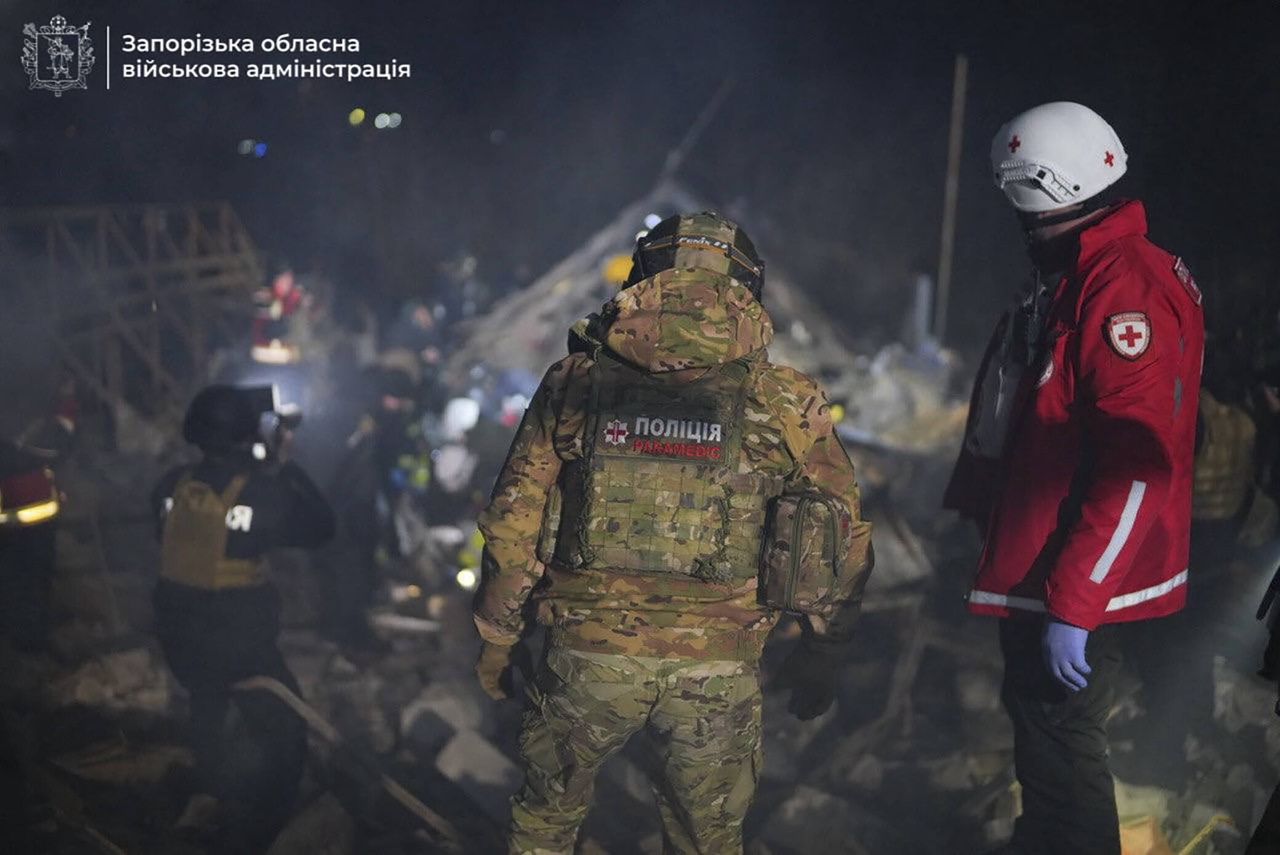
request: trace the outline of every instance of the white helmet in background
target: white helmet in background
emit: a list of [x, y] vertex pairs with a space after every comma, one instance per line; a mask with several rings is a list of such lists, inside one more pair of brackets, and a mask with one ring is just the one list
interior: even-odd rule
[[443, 439], [447, 442], [457, 442], [462, 440], [468, 432], [477, 425], [480, 413], [480, 404], [472, 398], [460, 398], [449, 400], [442, 415], [440, 429]]
[[1015, 209], [1021, 212], [1039, 213], [1074, 205], [1097, 195], [1117, 181], [1126, 172], [1127, 154], [1113, 128], [1093, 110], [1074, 102], [1052, 102], [1029, 109], [1003, 125], [992, 141], [991, 158], [996, 186], [1003, 191]]

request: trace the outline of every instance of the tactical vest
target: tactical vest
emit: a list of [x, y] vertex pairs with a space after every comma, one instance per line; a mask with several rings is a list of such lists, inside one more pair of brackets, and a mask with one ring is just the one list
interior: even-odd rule
[[1201, 446], [1195, 458], [1192, 504], [1192, 518], [1199, 520], [1225, 520], [1234, 518], [1241, 512], [1251, 492], [1253, 483], [1253, 459], [1256, 429], [1247, 413], [1237, 407], [1221, 404], [1208, 391], [1201, 391], [1200, 411], [1204, 430]]
[[713, 369], [696, 381], [686, 382], [637, 370], [602, 352], [590, 370], [590, 394], [582, 456], [563, 471], [561, 506], [554, 560], [563, 567], [630, 574], [675, 575], [722, 583], [738, 582], [757, 576], [767, 502], [781, 491], [781, 477], [739, 473], [746, 396], [760, 358], [748, 357]]
[[188, 474], [182, 476], [174, 489], [171, 506], [164, 520], [161, 553], [161, 577], [177, 583], [208, 590], [248, 587], [264, 583], [265, 579], [259, 560], [226, 558], [226, 550], [229, 527], [229, 516], [248, 480], [245, 474], [236, 475], [221, 493]]

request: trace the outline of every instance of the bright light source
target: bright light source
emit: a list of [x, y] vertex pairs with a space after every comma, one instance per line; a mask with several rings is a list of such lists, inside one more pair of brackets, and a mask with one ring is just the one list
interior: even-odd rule
[[263, 158], [267, 154], [268, 146], [266, 142], [260, 142], [262, 141], [256, 143], [253, 150], [254, 156], [258, 158]]
[[475, 590], [478, 581], [475, 571], [469, 568], [463, 568], [458, 571], [456, 575], [456, 580], [460, 587], [466, 590]]
[[388, 128], [397, 128], [401, 125], [402, 117], [398, 112], [394, 112], [388, 115]]
[[663, 219], [656, 213], [651, 213], [644, 217], [644, 224], [647, 229], [652, 229], [658, 225]]
[[374, 120], [374, 124], [377, 129], [384, 129], [388, 127], [391, 118], [385, 113], [379, 113]]
[[366, 113], [364, 109], [357, 107], [350, 111], [348, 117], [348, 121], [351, 126], [356, 127], [363, 123], [366, 117]]
[[237, 148], [238, 154], [247, 156], [252, 153], [254, 149], [255, 141], [251, 139], [244, 139], [239, 142]]

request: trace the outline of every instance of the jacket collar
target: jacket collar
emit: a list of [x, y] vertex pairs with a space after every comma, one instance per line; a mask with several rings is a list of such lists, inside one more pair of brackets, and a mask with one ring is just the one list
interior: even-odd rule
[[1080, 247], [1078, 256], [1077, 269], [1085, 269], [1106, 247], [1120, 238], [1137, 235], [1144, 236], [1147, 232], [1147, 221], [1143, 202], [1136, 200], [1122, 202], [1099, 220], [1082, 231], [1079, 236]]

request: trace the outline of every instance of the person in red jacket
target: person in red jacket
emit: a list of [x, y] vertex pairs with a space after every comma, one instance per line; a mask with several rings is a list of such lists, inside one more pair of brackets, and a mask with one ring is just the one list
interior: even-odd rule
[[1120, 841], [1105, 729], [1120, 654], [1112, 625], [1170, 615], [1185, 605], [1196, 414], [1204, 340], [1200, 292], [1185, 262], [1149, 242], [1143, 203], [1121, 199], [1114, 185], [1126, 170], [1127, 154], [1112, 127], [1079, 103], [1054, 102], [1025, 111], [1002, 127], [991, 146], [995, 181], [1018, 213], [1034, 266], [1033, 282], [1021, 302], [1001, 320], [978, 372], [965, 441], [943, 504], [975, 520], [985, 533], [977, 577], [967, 599], [971, 612], [997, 616], [1006, 668], [1002, 698], [1015, 727], [1015, 767], [1023, 792], [1023, 813], [1017, 822], [1010, 852], [1120, 855]]

